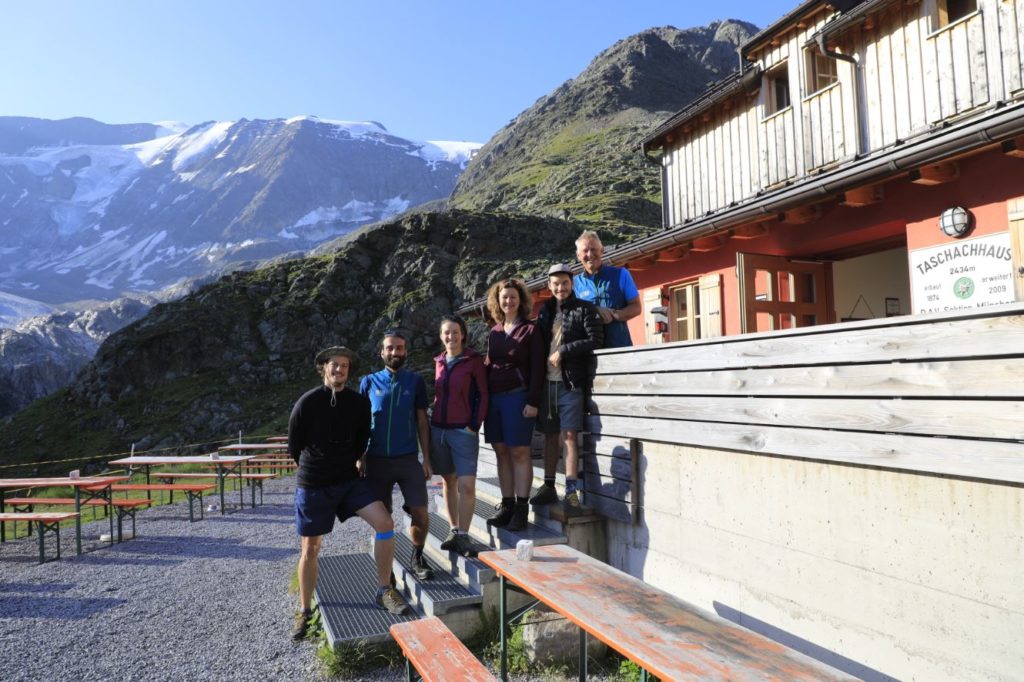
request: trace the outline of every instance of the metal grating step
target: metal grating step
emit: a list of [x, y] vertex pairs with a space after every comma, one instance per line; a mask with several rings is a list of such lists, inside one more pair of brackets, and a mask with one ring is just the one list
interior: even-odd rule
[[320, 611], [326, 635], [331, 646], [359, 641], [370, 643], [384, 642], [390, 639], [389, 628], [392, 624], [415, 619], [420, 617], [413, 611], [404, 616], [397, 616], [377, 607], [374, 601], [377, 589], [376, 566], [372, 558], [366, 554], [324, 556], [319, 559], [319, 574], [315, 595]]
[[[441, 566], [461, 583], [473, 586], [483, 585], [495, 579], [495, 571], [476, 559], [466, 558], [448, 550], [440, 550], [440, 544], [448, 535], [450, 527], [446, 519], [436, 513], [429, 513], [429, 533], [427, 541], [427, 550], [434, 555], [434, 564]], [[491, 549], [474, 540], [474, 544], [480, 552]]]
[[446, 613], [453, 608], [478, 605], [482, 603], [482, 596], [461, 583], [446, 569], [433, 560], [425, 553], [426, 562], [434, 571], [434, 578], [422, 582], [416, 578], [410, 568], [413, 543], [405, 534], [396, 534], [396, 572], [400, 573], [399, 578], [405, 585], [406, 594], [428, 615], [440, 615]]

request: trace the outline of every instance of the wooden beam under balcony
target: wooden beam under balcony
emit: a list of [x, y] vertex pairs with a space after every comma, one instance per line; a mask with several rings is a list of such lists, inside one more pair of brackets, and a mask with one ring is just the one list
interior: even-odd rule
[[710, 252], [721, 248], [727, 242], [727, 237], [719, 235], [713, 235], [711, 236], [701, 237], [694, 240], [691, 245], [691, 250], [700, 253]]
[[821, 217], [821, 209], [819, 205], [816, 204], [799, 207], [785, 211], [783, 215], [783, 222], [790, 224], [803, 224], [814, 221]]
[[689, 255], [690, 249], [689, 245], [680, 245], [678, 246], [670, 247], [663, 250], [657, 255], [657, 262], [676, 262], [685, 258]]
[[761, 222], [741, 225], [732, 229], [730, 235], [732, 239], [743, 240], [755, 239], [767, 235], [770, 231], [770, 227], [768, 222], [763, 221]]
[[1018, 158], [1024, 158], [1024, 136], [1020, 136], [1003, 141], [1001, 145], [1001, 149], [1004, 154]]
[[879, 202], [884, 199], [884, 190], [882, 185], [875, 185], [856, 188], [848, 191], [844, 193], [840, 205], [851, 207], [861, 207], [871, 205]]
[[929, 186], [947, 183], [957, 179], [959, 175], [958, 170], [958, 166], [956, 162], [941, 162], [939, 163], [921, 167], [917, 169], [911, 170], [909, 175], [912, 183]]
[[642, 271], [648, 269], [658, 261], [657, 256], [648, 256], [631, 261], [627, 263], [627, 268], [631, 271]]

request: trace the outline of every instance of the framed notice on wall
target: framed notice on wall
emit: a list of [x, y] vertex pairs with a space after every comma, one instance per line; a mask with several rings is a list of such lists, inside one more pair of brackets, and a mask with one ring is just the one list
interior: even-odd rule
[[914, 314], [961, 310], [1013, 302], [1014, 296], [1012, 253], [1008, 231], [976, 238], [953, 241], [942, 245], [915, 250], [909, 253], [912, 303]]

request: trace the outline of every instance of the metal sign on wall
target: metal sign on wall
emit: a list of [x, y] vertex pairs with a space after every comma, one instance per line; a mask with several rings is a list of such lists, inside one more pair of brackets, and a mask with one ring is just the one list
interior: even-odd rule
[[937, 246], [915, 250], [909, 253], [912, 302], [914, 314], [961, 310], [1011, 302], [1015, 300], [1013, 279], [1012, 252], [1009, 233], [1004, 232], [975, 238], [953, 241]]

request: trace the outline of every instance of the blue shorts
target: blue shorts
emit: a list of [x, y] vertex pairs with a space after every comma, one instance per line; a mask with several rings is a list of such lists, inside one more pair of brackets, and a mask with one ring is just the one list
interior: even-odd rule
[[536, 418], [523, 418], [523, 410], [527, 402], [527, 393], [523, 390], [503, 393], [490, 394], [488, 412], [484, 426], [485, 432], [485, 442], [490, 443], [504, 444], [510, 447], [528, 446], [532, 444], [532, 436]]
[[295, 520], [297, 532], [300, 536], [311, 537], [323, 535], [332, 532], [335, 518], [342, 522], [355, 515], [359, 510], [379, 500], [361, 477], [329, 486], [313, 488], [297, 487], [295, 493]]
[[582, 431], [584, 415], [584, 398], [582, 389], [567, 390], [563, 381], [546, 381], [537, 419], [538, 429], [544, 434], [556, 434], [562, 431]]
[[447, 475], [454, 472], [458, 476], [475, 476], [477, 471], [477, 463], [479, 448], [479, 435], [466, 428], [455, 428], [447, 429], [431, 425], [431, 463], [434, 473], [441, 475]]

